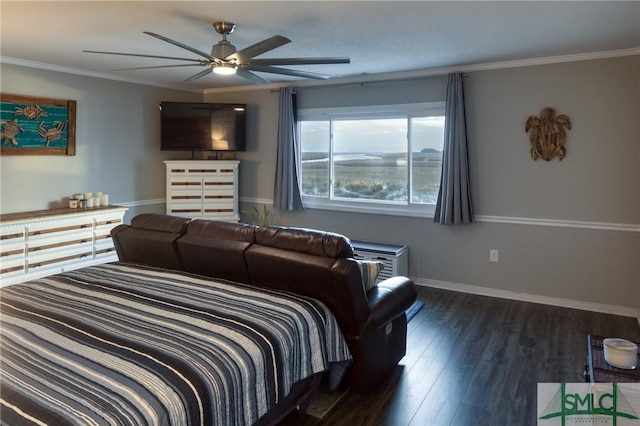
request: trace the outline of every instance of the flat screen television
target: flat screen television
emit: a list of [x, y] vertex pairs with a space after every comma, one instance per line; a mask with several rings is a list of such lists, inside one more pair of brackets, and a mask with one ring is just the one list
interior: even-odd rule
[[246, 146], [246, 104], [165, 102], [161, 102], [160, 106], [161, 114], [161, 151], [244, 151]]

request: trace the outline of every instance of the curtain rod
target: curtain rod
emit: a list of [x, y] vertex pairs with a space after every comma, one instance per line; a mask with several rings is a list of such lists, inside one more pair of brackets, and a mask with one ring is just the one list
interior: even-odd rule
[[[428, 80], [448, 77], [448, 74], [436, 74], [438, 75], [419, 76], [400, 78], [393, 78], [355, 82], [348, 82], [331, 84], [331, 83], [302, 86], [292, 86], [294, 91], [313, 90], [315, 89], [330, 88], [348, 86], [361, 86], [363, 87], [380, 83], [386, 83], [401, 82], [417, 80]], [[279, 92], [279, 88], [277, 89], [271, 89], [271, 92]], [[467, 74], [463, 73], [462, 78], [467, 77]]]

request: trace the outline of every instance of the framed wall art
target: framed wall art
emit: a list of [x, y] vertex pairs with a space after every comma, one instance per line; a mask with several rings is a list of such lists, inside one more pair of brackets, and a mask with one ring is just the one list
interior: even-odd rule
[[9, 94], [0, 94], [0, 155], [62, 155], [75, 156], [76, 110], [76, 101]]

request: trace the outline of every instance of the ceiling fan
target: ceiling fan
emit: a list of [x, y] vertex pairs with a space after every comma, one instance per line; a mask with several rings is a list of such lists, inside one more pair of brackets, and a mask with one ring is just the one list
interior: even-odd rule
[[205, 69], [184, 80], [186, 82], [196, 80], [213, 72], [220, 75], [237, 75], [258, 84], [269, 84], [268, 80], [253, 72], [269, 73], [316, 79], [327, 79], [331, 77], [323, 74], [277, 67], [283, 65], [350, 64], [349, 57], [282, 58], [255, 59], [255, 57], [290, 42], [288, 38], [278, 35], [269, 38], [237, 51], [234, 45], [227, 41], [227, 35], [232, 33], [236, 29], [236, 24], [222, 21], [213, 23], [213, 27], [224, 38], [212, 46], [210, 54], [153, 32], [144, 31], [143, 33], [190, 51], [202, 57], [203, 59], [184, 58], [144, 54], [82, 50], [88, 53], [93, 53], [166, 59], [192, 62], [187, 64], [152, 66], [116, 69], [112, 71], [195, 66], [205, 67]]

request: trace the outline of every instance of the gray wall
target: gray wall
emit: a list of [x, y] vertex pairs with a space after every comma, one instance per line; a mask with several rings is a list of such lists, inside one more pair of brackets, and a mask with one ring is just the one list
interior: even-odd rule
[[[406, 244], [410, 248], [409, 273], [418, 283], [451, 286], [571, 300], [640, 310], [640, 145], [636, 123], [640, 123], [640, 56], [470, 72], [465, 83], [473, 196], [479, 222], [467, 226], [443, 227], [425, 219], [314, 210], [282, 214], [278, 219], [281, 224], [327, 229], [359, 239]], [[161, 153], [158, 148], [159, 126], [156, 110], [159, 100], [200, 100], [222, 102], [246, 102], [249, 106], [248, 151], [236, 155], [242, 161], [240, 173], [242, 209], [272, 200], [276, 149], [278, 93], [258, 87], [249, 91], [197, 94], [2, 64], [1, 73], [2, 92], [78, 100], [77, 156], [73, 157], [0, 157], [2, 213], [48, 208], [71, 193], [98, 190], [110, 193], [112, 203], [124, 202], [132, 204], [128, 217], [143, 211], [164, 211], [158, 200], [164, 198], [164, 159], [188, 158], [189, 154]], [[531, 161], [524, 122], [547, 105], [571, 117], [573, 128], [568, 132], [567, 157], [561, 162]], [[381, 96], [403, 102], [434, 100], [444, 96], [442, 81], [396, 83], [391, 88], [376, 84], [359, 88], [360, 94], [342, 89], [332, 92], [343, 93], [345, 105], [368, 104]], [[301, 101], [319, 104], [336, 100], [331, 91], [310, 90], [301, 94]], [[500, 249], [500, 263], [489, 263], [488, 249]], [[615, 228], [616, 224], [628, 224], [619, 231], [598, 228]]]
[[93, 191], [109, 193], [111, 204], [125, 203], [132, 204], [125, 218], [144, 211], [164, 211], [165, 179], [164, 159], [177, 157], [188, 158], [190, 154], [160, 152], [159, 147], [159, 122], [158, 103], [164, 100], [202, 100], [202, 94], [127, 83], [5, 64], [1, 64], [0, 80], [2, 92], [22, 95], [77, 100], [76, 156], [0, 156], [1, 191], [0, 196], [0, 213], [7, 213], [45, 209], [64, 206], [63, 200], [72, 194]]
[[[640, 146], [637, 125], [640, 121], [640, 56], [605, 59], [473, 72], [464, 79], [473, 197], [479, 222], [467, 226], [443, 227], [425, 219], [314, 210], [281, 214], [279, 224], [320, 228], [342, 233], [352, 238], [409, 245], [409, 273], [419, 283], [474, 290], [465, 286], [476, 286], [498, 294], [527, 295], [574, 300], [588, 305], [640, 308]], [[249, 182], [241, 182], [241, 196], [262, 201], [273, 199], [274, 164], [277, 128], [276, 122], [278, 94], [264, 89], [250, 92], [212, 93], [205, 95], [206, 101], [249, 102], [258, 113], [257, 122], [260, 131], [254, 146], [241, 166], [241, 177], [250, 177]], [[338, 98], [343, 105], [371, 104], [382, 98], [390, 102], [414, 102], [444, 100], [444, 81], [394, 83], [391, 87], [381, 84], [325, 90], [300, 90], [300, 106], [334, 106]], [[548, 106], [555, 108], [557, 114], [568, 114], [573, 128], [568, 132], [567, 155], [563, 161], [534, 161], [530, 158], [528, 136], [524, 129], [527, 117]], [[490, 248], [500, 250], [500, 263], [489, 263]]]
[[273, 196], [273, 187], [276, 158], [276, 146], [278, 111], [278, 93], [269, 89], [262, 89], [258, 85], [256, 90], [236, 92], [213, 96], [205, 94], [205, 101], [212, 102], [247, 103], [247, 143], [245, 152], [233, 153], [222, 153], [222, 158], [236, 158], [241, 160], [239, 175], [240, 185], [239, 192], [241, 199], [258, 200], [272, 202]]
[[[639, 224], [640, 220], [640, 152], [638, 130], [640, 114], [640, 56], [635, 56], [473, 73], [466, 82], [468, 120], [472, 153], [471, 166], [475, 171], [474, 190], [478, 212], [485, 215], [494, 215]], [[567, 157], [561, 162], [530, 161], [528, 135], [524, 133], [524, 124], [528, 115], [539, 115], [541, 109], [548, 106], [555, 108], [557, 114], [568, 114], [573, 128], [568, 132]]]

